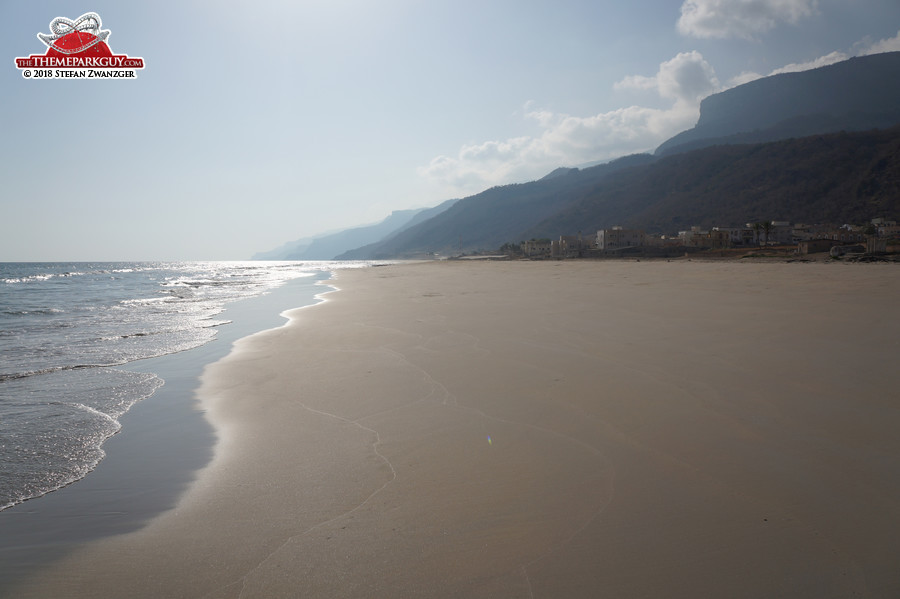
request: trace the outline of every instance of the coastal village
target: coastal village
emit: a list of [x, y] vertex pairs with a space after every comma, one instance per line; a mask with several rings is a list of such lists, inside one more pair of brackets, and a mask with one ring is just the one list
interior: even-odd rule
[[782, 253], [802, 255], [826, 253], [831, 257], [892, 254], [900, 255], [900, 225], [894, 220], [875, 218], [865, 225], [795, 224], [785, 221], [769, 221], [748, 223], [741, 227], [714, 227], [706, 229], [696, 225], [675, 235], [653, 235], [639, 229], [629, 229], [618, 226], [599, 230], [593, 235], [578, 234], [561, 236], [557, 239], [533, 239], [517, 244], [505, 244], [501, 250], [506, 256], [533, 259], [595, 258], [623, 256], [669, 257], [701, 252], [709, 253], [731, 251], [776, 250]]

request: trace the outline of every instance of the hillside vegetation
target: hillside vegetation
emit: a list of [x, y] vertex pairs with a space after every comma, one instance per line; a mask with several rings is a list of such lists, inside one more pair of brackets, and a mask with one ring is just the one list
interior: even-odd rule
[[526, 184], [497, 187], [458, 202], [445, 212], [399, 234], [387, 242], [368, 246], [365, 258], [410, 257], [436, 252], [440, 254], [499, 248], [502, 244], [536, 238], [553, 238], [579, 232], [591, 234], [602, 228], [618, 225], [660, 233], [674, 233], [692, 226], [739, 226], [749, 222], [772, 220], [812, 223], [861, 223], [878, 216], [897, 217], [900, 213], [900, 127], [884, 130], [824, 135], [760, 144], [716, 146], [656, 159], [642, 154], [617, 162]]
[[878, 216], [900, 215], [900, 126], [889, 130], [825, 135], [761, 144], [718, 146], [663, 158], [652, 165], [612, 175], [599, 184], [581, 199], [552, 217], [523, 232], [522, 238], [555, 236], [579, 230], [591, 231], [615, 225], [645, 229], [649, 232], [669, 233], [695, 225], [707, 226], [737, 226], [752, 221], [781, 220], [810, 223], [861, 223]]

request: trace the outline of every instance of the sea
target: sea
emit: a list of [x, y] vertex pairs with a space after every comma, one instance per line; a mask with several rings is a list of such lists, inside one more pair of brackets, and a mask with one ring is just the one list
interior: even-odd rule
[[104, 443], [121, 429], [120, 418], [135, 404], [152, 396], [166, 383], [160, 374], [137, 367], [139, 361], [182, 352], [207, 344], [231, 324], [222, 314], [230, 303], [268, 293], [297, 279], [307, 279], [310, 284], [328, 278], [335, 269], [368, 267], [370, 262], [247, 262], [107, 262], [75, 263], [0, 263], [0, 511], [51, 492], [87, 476], [105, 458]]

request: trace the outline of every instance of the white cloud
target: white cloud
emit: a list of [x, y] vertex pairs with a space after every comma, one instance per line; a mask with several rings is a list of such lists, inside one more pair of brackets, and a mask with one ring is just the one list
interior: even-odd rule
[[677, 103], [673, 108], [666, 110], [633, 106], [586, 117], [542, 112], [542, 133], [536, 136], [517, 137], [502, 141], [490, 141], [462, 146], [455, 157], [437, 156], [426, 166], [419, 169], [421, 175], [450, 187], [456, 192], [472, 193], [494, 185], [535, 179], [560, 166], [569, 166], [650, 150], [672, 135], [694, 125], [698, 116], [698, 109]]
[[679, 54], [672, 59], [661, 64], [658, 73], [652, 77], [637, 75], [629, 76], [614, 84], [614, 89], [627, 89], [650, 90], [667, 99], [685, 102], [696, 102], [717, 90], [719, 86], [714, 70], [699, 52], [694, 51]]
[[716, 91], [720, 86], [712, 67], [699, 52], [694, 51], [687, 53], [680, 53], [674, 58], [660, 65], [660, 69], [656, 77], [658, 90], [662, 97], [693, 103], [698, 102], [703, 98]]
[[744, 71], [728, 80], [727, 87], [729, 89], [764, 77], [764, 75], [751, 71]]
[[813, 69], [837, 63], [848, 59], [850, 56], [844, 52], [836, 51], [810, 61], [799, 63], [792, 63], [776, 69], [765, 75], [753, 72], [743, 72], [729, 80], [729, 87], [734, 87], [761, 78], [778, 74], [799, 72]]
[[[809, 61], [788, 64], [765, 74], [746, 72], [732, 78], [724, 86], [720, 83], [713, 68], [698, 51], [681, 53], [660, 65], [654, 76], [631, 75], [615, 83], [613, 89], [644, 91], [670, 101], [672, 106], [663, 109], [632, 106], [587, 117], [572, 116], [534, 108], [529, 101], [523, 109], [524, 118], [539, 125], [541, 132], [537, 135], [463, 145], [455, 156], [438, 156], [419, 170], [420, 175], [449, 187], [455, 193], [473, 193], [490, 186], [537, 178], [559, 166], [569, 166], [651, 150], [673, 135], [694, 125], [699, 115], [699, 104], [702, 99], [719, 91], [771, 75], [809, 70], [848, 59], [852, 54], [836, 51]], [[761, 32], [781, 21], [794, 22], [816, 10], [816, 0], [685, 0], [679, 28], [691, 23], [693, 34], [716, 31], [723, 35], [747, 35]], [[855, 45], [853, 56], [900, 50], [900, 30], [896, 36], [874, 42], [861, 42]], [[684, 18], [686, 6], [698, 12], [692, 13], [693, 21]]]
[[617, 90], [627, 89], [648, 90], [657, 91], [658, 85], [656, 77], [650, 77], [639, 75], [629, 75], [620, 81], [615, 83], [613, 87]]
[[817, 10], [817, 0], [685, 0], [681, 8], [681, 15], [677, 23], [678, 31], [685, 35], [701, 38], [731, 38], [735, 37], [751, 39], [757, 35], [769, 31], [781, 23], [795, 24], [804, 18], [812, 16]]
[[798, 63], [792, 63], [776, 69], [765, 75], [753, 72], [744, 72], [730, 79], [727, 87], [734, 87], [763, 77], [786, 73], [799, 72], [834, 64], [848, 59], [852, 56], [862, 56], [887, 52], [900, 51], [900, 30], [896, 36], [880, 40], [876, 42], [859, 42], [854, 45], [855, 51], [852, 55], [841, 51], [835, 51], [806, 62]]
[[421, 175], [453, 188], [455, 192], [475, 192], [489, 186], [537, 178], [559, 166], [569, 166], [651, 150], [667, 138], [695, 124], [699, 114], [699, 103], [702, 98], [718, 90], [720, 86], [713, 69], [699, 52], [681, 53], [661, 64], [656, 76], [628, 76], [614, 86], [618, 89], [637, 89], [651, 91], [672, 102], [672, 107], [665, 109], [632, 106], [587, 117], [580, 117], [533, 109], [526, 105], [525, 117], [536, 122], [543, 129], [539, 135], [512, 138], [504, 141], [490, 141], [462, 146], [455, 157], [437, 156], [428, 166], [418, 169]]
[[841, 62], [851, 57], [847, 53], [836, 51], [817, 58], [813, 60], [802, 63], [792, 63], [776, 69], [769, 74], [772, 75], [805, 71]]
[[891, 38], [887, 38], [874, 43], [864, 49], [861, 53], [863, 55], [873, 54], [896, 51], [900, 51], [900, 31], [898, 31], [897, 35]]

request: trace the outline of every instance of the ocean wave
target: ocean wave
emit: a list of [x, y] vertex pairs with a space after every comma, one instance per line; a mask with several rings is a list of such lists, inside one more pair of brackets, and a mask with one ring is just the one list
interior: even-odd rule
[[0, 383], [37, 376], [45, 375], [65, 371], [95, 368], [103, 368], [115, 366], [121, 366], [127, 364], [128, 360], [112, 362], [107, 364], [91, 364], [63, 365], [34, 370], [8, 373], [0, 373]]
[[210, 320], [203, 324], [203, 328], [212, 328], [229, 324], [233, 322], [232, 320]]
[[0, 282], [10, 284], [25, 283], [29, 283], [45, 281], [55, 278], [64, 278], [87, 275], [92, 273], [76, 271], [65, 271], [67, 272], [53, 273], [39, 273], [21, 277], [9, 277], [0, 279]]
[[127, 306], [137, 306], [158, 304], [164, 302], [171, 301], [171, 297], [152, 297], [148, 298], [140, 298], [121, 300], [119, 304]]
[[[315, 271], [330, 270], [335, 264], [187, 263], [74, 263], [66, 264], [0, 264], [0, 287], [9, 299], [0, 309], [0, 349], [11, 357], [0, 366], [0, 459], [4, 466], [4, 477], [0, 477], [0, 509], [55, 490], [88, 474], [102, 458], [103, 431], [114, 434], [114, 422], [138, 400], [151, 394], [163, 382], [107, 375], [137, 360], [182, 352], [206, 344], [224, 332], [214, 329], [232, 321], [217, 317], [231, 301], [268, 292], [294, 278], [317, 276]], [[69, 407], [47, 405], [62, 399]], [[30, 450], [21, 452], [14, 445], [19, 442]]]
[[12, 278], [8, 278], [0, 279], [3, 283], [12, 284], [25, 283], [32, 282], [45, 281], [55, 276], [56, 275], [50, 274], [37, 274], [24, 277]]
[[121, 429], [121, 423], [111, 415], [94, 408], [81, 403], [74, 403], [72, 404], [59, 404], [62, 405], [68, 405], [78, 409], [84, 410], [103, 419], [114, 427], [114, 432], [107, 435], [110, 436]]
[[153, 395], [164, 383], [157, 375], [112, 369], [85, 372], [73, 379], [61, 371], [58, 378], [47, 383], [36, 402], [32, 394], [8, 394], [5, 404], [0, 402], [4, 417], [0, 422], [0, 462], [9, 476], [0, 479], [0, 511], [64, 487], [82, 478], [92, 471], [106, 455], [102, 447], [104, 442], [122, 429], [118, 419], [134, 404]]
[[138, 332], [102, 337], [93, 338], [92, 341], [98, 341], [102, 342], [111, 341], [116, 341], [122, 339], [126, 339], [146, 337], [167, 333], [169, 331], [154, 331], [150, 332]]
[[172, 280], [168, 280], [161, 286], [175, 286], [200, 287], [212, 286], [212, 287], [232, 285], [234, 283], [227, 281], [220, 281], [208, 279], [176, 279]]
[[56, 308], [39, 308], [41, 309], [25, 310], [4, 310], [0, 313], [11, 316], [47, 315], [63, 314], [66, 311]]

